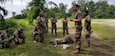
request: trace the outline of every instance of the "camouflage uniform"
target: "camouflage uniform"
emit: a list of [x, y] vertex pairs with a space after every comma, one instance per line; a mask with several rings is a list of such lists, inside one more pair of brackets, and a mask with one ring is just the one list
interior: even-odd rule
[[18, 29], [13, 33], [14, 39], [14, 41], [16, 44], [25, 43], [25, 35], [23, 31], [24, 30], [20, 28]]
[[64, 36], [66, 31], [66, 34], [69, 34], [68, 31], [68, 20], [67, 19], [62, 21], [63, 25], [63, 34]]
[[87, 45], [90, 46], [90, 40], [91, 28], [91, 22], [90, 15], [87, 15], [85, 18], [85, 26], [84, 24], [85, 30], [85, 36], [87, 40]]
[[33, 30], [32, 36], [33, 34], [33, 40], [37, 41], [37, 43], [39, 39], [37, 37], [40, 33], [38, 26], [35, 26]]
[[38, 29], [40, 32], [39, 37], [40, 35], [40, 42], [43, 42], [44, 38], [44, 34], [46, 30], [46, 25], [45, 18], [43, 17], [39, 17], [38, 15], [37, 19], [37, 23]]
[[[9, 31], [8, 33], [5, 29], [2, 33], [1, 31], [0, 38], [1, 36], [1, 42], [2, 40], [1, 45], [2, 43], [2, 48], [5, 48], [10, 47], [10, 43], [13, 41], [10, 39], [9, 38], [11, 37], [9, 33]], [[6, 41], [6, 39], [7, 39], [7, 40]], [[4, 42], [4, 40], [5, 40], [5, 41]]]
[[62, 38], [60, 38], [53, 40], [51, 40], [50, 43], [54, 44], [55, 48], [58, 44], [62, 44], [73, 43], [75, 42], [75, 38], [70, 36], [71, 35], [66, 35]]
[[[76, 29], [75, 33], [76, 43], [76, 47], [75, 48], [79, 51], [80, 51], [81, 45], [81, 39], [80, 41], [81, 37], [82, 26], [82, 22], [80, 21], [81, 22], [77, 21], [79, 22], [75, 22], [75, 27]], [[78, 19], [79, 16], [81, 16], [81, 12], [82, 11], [78, 10], [75, 16], [75, 19]]]
[[55, 34], [57, 35], [57, 29], [56, 22], [57, 24], [57, 19], [53, 18], [51, 19], [51, 23], [52, 29], [51, 27], [52, 33], [53, 35], [53, 30], [55, 30]]

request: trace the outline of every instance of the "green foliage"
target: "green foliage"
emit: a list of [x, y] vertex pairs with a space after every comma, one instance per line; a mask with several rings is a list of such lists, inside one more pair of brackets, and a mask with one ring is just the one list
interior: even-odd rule
[[24, 19], [28, 16], [25, 14], [19, 14], [15, 16], [12, 18], [19, 19]]
[[16, 22], [12, 19], [13, 20], [9, 19], [1, 22], [0, 23], [0, 30], [4, 30], [7, 26], [10, 26], [11, 30], [10, 32], [12, 35], [13, 32], [17, 27], [18, 26]]
[[[88, 10], [92, 18], [115, 18], [115, 5], [113, 4], [107, 4], [109, 3], [105, 0], [100, 0], [97, 2], [95, 2], [91, 0], [92, 1], [78, 0], [78, 4], [80, 5], [80, 9], [81, 9], [83, 15], [84, 15], [84, 11], [87, 10]], [[69, 11], [72, 9], [70, 8], [68, 13], [72, 15], [72, 17], [74, 12]]]
[[45, 0], [31, 0], [33, 1], [29, 3], [30, 10], [29, 8], [27, 11], [27, 18], [30, 24], [31, 23], [32, 23], [34, 18], [35, 20], [39, 14], [39, 12], [44, 11], [44, 8]]

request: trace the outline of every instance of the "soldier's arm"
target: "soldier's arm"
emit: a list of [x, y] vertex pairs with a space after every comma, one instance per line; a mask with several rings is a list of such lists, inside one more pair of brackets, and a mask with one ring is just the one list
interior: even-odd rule
[[67, 22], [68, 24], [68, 19]]
[[24, 39], [25, 37], [25, 35], [23, 31], [22, 35]]
[[79, 13], [77, 18], [79, 19], [74, 19], [69, 21], [77, 22], [80, 22], [82, 20], [82, 16], [81, 13]]
[[45, 27], [45, 23], [40, 19], [42, 18], [39, 18], [38, 22], [44, 29]]
[[18, 31], [16, 31], [15, 33], [14, 31], [15, 38], [19, 39], [18, 35]]
[[87, 18], [88, 23], [89, 22], [91, 21], [90, 16], [87, 17]]
[[35, 23], [38, 23], [39, 19], [39, 17], [37, 17]]

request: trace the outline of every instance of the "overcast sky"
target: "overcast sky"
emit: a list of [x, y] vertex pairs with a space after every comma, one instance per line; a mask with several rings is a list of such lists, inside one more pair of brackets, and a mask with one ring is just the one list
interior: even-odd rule
[[[8, 11], [9, 12], [9, 15], [7, 17], [9, 17], [12, 16], [12, 12], [16, 12], [17, 14], [20, 14], [20, 12], [22, 9], [26, 9], [27, 6], [29, 1], [30, 2], [31, 0], [23, 0], [22, 2], [21, 0], [13, 0], [13, 3], [11, 1], [9, 1], [4, 4], [2, 4], [3, 7], [6, 8]], [[64, 3], [64, 4], [67, 4], [69, 9], [71, 6], [71, 2], [75, 0], [47, 0], [47, 1], [52, 1], [55, 2], [56, 4], [59, 4], [59, 3]], [[115, 3], [115, 0], [107, 0], [109, 4], [114, 4]], [[98, 0], [94, 0], [96, 3]], [[1, 4], [0, 5], [1, 5]]]

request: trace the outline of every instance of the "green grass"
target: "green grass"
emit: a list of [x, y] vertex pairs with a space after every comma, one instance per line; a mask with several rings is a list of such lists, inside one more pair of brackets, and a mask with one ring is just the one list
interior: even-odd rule
[[[106, 25], [92, 24], [93, 31], [98, 34], [99, 36], [107, 40], [109, 40], [110, 42], [113, 42], [114, 41], [115, 44], [114, 38], [115, 39], [115, 27], [106, 26]], [[110, 40], [111, 40], [111, 41]]]
[[[82, 54], [71, 55], [71, 53], [73, 50], [73, 48], [69, 48], [65, 50], [61, 50], [63, 49], [60, 47], [58, 47], [54, 48], [53, 45], [49, 44], [49, 41], [53, 39], [58, 38], [62, 36], [62, 29], [58, 29], [58, 34], [56, 37], [55, 35], [51, 36], [51, 32], [50, 31], [51, 31], [50, 27], [51, 29], [51, 24], [49, 23], [49, 32], [47, 36], [46, 36], [44, 41], [46, 41], [42, 44], [43, 43], [34, 43], [32, 40], [31, 34], [32, 32], [33, 26], [29, 24], [27, 20], [17, 20], [15, 21], [19, 24], [22, 24], [25, 28], [24, 33], [25, 31], [26, 38], [26, 42], [25, 44], [17, 45], [16, 46], [13, 42], [10, 49], [0, 49], [0, 56], [92, 56], [94, 55], [89, 53], [91, 52], [80, 53]], [[98, 34], [100, 34], [98, 35], [104, 38], [104, 39], [108, 39], [109, 42], [110, 40], [115, 41], [111, 39], [114, 39], [115, 37], [114, 38], [115, 34], [115, 28], [107, 26], [95, 24], [91, 25], [93, 26], [93, 31]], [[74, 23], [70, 22], [69, 25], [74, 28]], [[87, 49], [85, 48], [83, 47], [83, 49]], [[93, 48], [89, 48], [90, 50]], [[1, 48], [1, 44], [0, 46]]]

